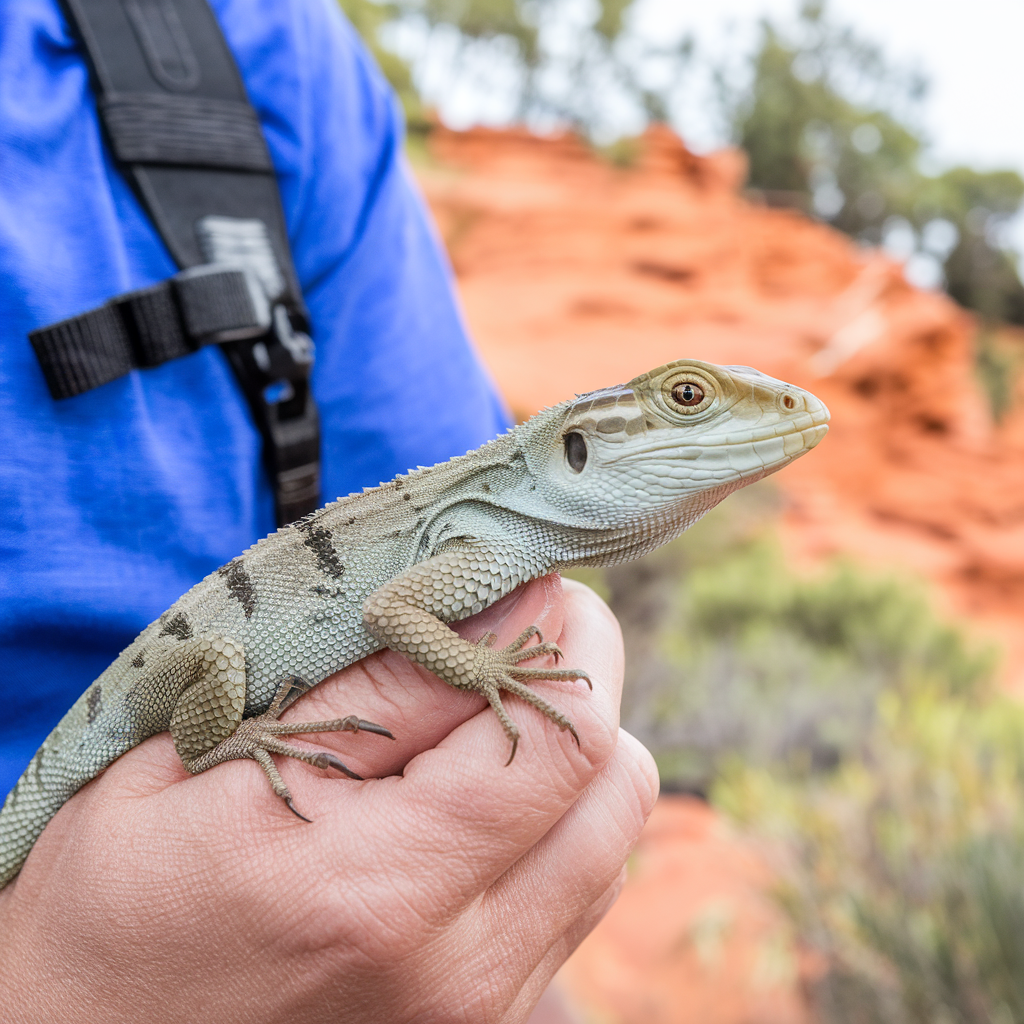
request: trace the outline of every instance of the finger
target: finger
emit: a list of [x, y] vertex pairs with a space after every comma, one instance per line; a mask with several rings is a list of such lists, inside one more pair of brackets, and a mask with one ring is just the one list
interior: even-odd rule
[[489, 885], [526, 852], [552, 827], [611, 757], [617, 741], [618, 708], [622, 676], [622, 645], [617, 623], [604, 603], [590, 589], [574, 584], [565, 590], [565, 621], [559, 641], [568, 662], [589, 672], [594, 682], [593, 693], [577, 684], [547, 683], [548, 694], [576, 723], [583, 741], [580, 749], [532, 707], [514, 707], [522, 736], [519, 755], [510, 766], [502, 767], [508, 741], [489, 708], [460, 726], [434, 748], [412, 759], [396, 792], [396, 809], [402, 819], [415, 820], [417, 810], [430, 804], [433, 828], [447, 840], [437, 869], [444, 872], [451, 891], [469, 899]]
[[614, 885], [652, 809], [658, 792], [657, 771], [650, 753], [636, 739], [620, 729], [619, 740], [614, 756], [568, 811], [542, 839], [493, 884], [475, 909], [480, 931], [479, 942], [488, 948], [505, 944], [511, 950], [546, 950], [566, 935], [578, 943], [586, 933], [583, 922], [593, 919], [590, 911]]
[[[625, 861], [649, 815], [658, 791], [657, 771], [649, 754], [630, 734], [620, 731], [620, 743], [615, 756], [570, 810], [539, 844], [497, 881], [480, 905], [480, 941], [499, 949], [507, 944], [503, 962], [516, 964], [539, 957], [503, 1019], [508, 1022], [525, 1020], [560, 967], [603, 918], [620, 894], [627, 877]], [[609, 875], [612, 881], [602, 888]]]
[[[549, 948], [514, 998], [503, 1018], [503, 1024], [531, 1020], [531, 1014], [550, 987], [558, 971], [584, 939], [601, 921], [619, 897], [627, 879], [627, 871], [624, 865], [615, 881], [584, 914]], [[555, 1005], [561, 1002], [555, 989]]]
[[[329, 677], [289, 707], [281, 716], [283, 722], [339, 718], [351, 713], [386, 727], [395, 735], [395, 742], [367, 734], [329, 733], [297, 738], [296, 745], [332, 752], [358, 774], [367, 778], [398, 774], [411, 758], [436, 744], [460, 724], [477, 714], [486, 703], [479, 695], [457, 691], [397, 652], [381, 651]], [[275, 798], [269, 797], [262, 772], [256, 764], [235, 760], [196, 777], [190, 776], [179, 759], [168, 734], [159, 734], [123, 756], [108, 772], [123, 776], [127, 792], [142, 795], [160, 792], [173, 783], [185, 781], [196, 787], [196, 800], [202, 802], [204, 786], [224, 785], [224, 772], [233, 772], [246, 781], [254, 799], [271, 806]], [[547, 634], [556, 635], [561, 631], [563, 614], [562, 593], [558, 577], [546, 577], [527, 584], [475, 616], [453, 625], [453, 629], [472, 640], [490, 630], [498, 633], [498, 644], [508, 643], [534, 622]], [[281, 758], [279, 766], [297, 801], [307, 800], [327, 785], [323, 800], [336, 800], [337, 775], [319, 773]]]
[[[397, 652], [384, 650], [327, 679], [282, 714], [282, 721], [300, 721], [354, 714], [388, 728], [395, 735], [395, 742], [380, 742], [366, 735], [320, 734], [314, 742], [337, 754], [357, 773], [366, 777], [398, 774], [414, 756], [437, 745], [459, 725], [476, 715], [487, 703], [481, 695], [455, 689]], [[536, 625], [547, 635], [558, 635], [562, 628], [563, 600], [559, 577], [551, 576], [530, 582], [477, 615], [452, 625], [454, 632], [474, 642], [487, 632], [496, 632], [498, 647], [511, 643], [527, 626]]]

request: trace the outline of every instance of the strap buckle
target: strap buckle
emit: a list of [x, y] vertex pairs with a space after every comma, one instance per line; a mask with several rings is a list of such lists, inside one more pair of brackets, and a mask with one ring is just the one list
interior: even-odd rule
[[314, 343], [282, 303], [272, 307], [270, 329], [259, 337], [226, 341], [220, 344], [241, 383], [258, 429], [264, 440], [264, 459], [274, 490], [278, 525], [284, 525], [315, 511], [320, 502], [319, 419], [310, 386], [310, 377], [315, 355]]
[[54, 399], [69, 398], [102, 385], [140, 367], [152, 367], [191, 353], [203, 345], [216, 344], [223, 349], [241, 386], [263, 440], [264, 459], [274, 491], [278, 526], [288, 524], [314, 511], [320, 503], [319, 420], [309, 384], [315, 351], [302, 310], [288, 293], [262, 221], [209, 216], [196, 226], [208, 262], [188, 268], [155, 285], [117, 296], [96, 309], [32, 332], [29, 336]]
[[[263, 440], [264, 461], [274, 490], [278, 526], [288, 524], [314, 511], [320, 503], [319, 443], [319, 419], [309, 383], [315, 352], [302, 312], [288, 299], [287, 288], [263, 220], [207, 215], [195, 224], [200, 246], [210, 266], [233, 266], [244, 270], [256, 314], [265, 330], [255, 333], [216, 333], [212, 338], [222, 346], [241, 385]], [[182, 273], [200, 274], [201, 266]]]

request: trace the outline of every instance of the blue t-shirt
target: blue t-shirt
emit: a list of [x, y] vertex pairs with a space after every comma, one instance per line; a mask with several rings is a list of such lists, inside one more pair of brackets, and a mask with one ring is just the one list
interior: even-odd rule
[[[71, 37], [56, 0], [4, 0], [0, 5], [0, 692], [0, 796], [11, 787], [40, 742], [80, 693], [143, 628], [193, 584], [274, 529], [272, 499], [261, 463], [261, 441], [223, 354], [213, 347], [57, 403], [51, 398], [26, 336], [29, 331], [95, 307], [116, 294], [156, 283], [177, 269], [102, 141], [82, 52]], [[311, 318], [318, 355], [312, 385], [321, 415], [324, 496], [333, 498], [476, 447], [505, 426], [505, 415], [469, 343], [453, 297], [450, 272], [402, 158], [402, 124], [389, 89], [332, 0], [211, 0], [264, 130], [276, 169], [296, 268]]]

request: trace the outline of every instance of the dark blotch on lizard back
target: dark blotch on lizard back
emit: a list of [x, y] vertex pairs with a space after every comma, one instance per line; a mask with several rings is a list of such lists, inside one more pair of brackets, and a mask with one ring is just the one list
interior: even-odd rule
[[341, 563], [333, 546], [331, 533], [327, 529], [311, 526], [306, 529], [307, 535], [303, 543], [312, 550], [315, 556], [318, 567], [324, 574], [339, 578], [343, 575], [344, 567]]
[[97, 685], [88, 690], [87, 703], [87, 720], [89, 724], [93, 723], [102, 707], [102, 690], [101, 686]]
[[172, 635], [182, 640], [186, 640], [192, 637], [191, 627], [186, 615], [182, 612], [178, 612], [169, 619], [162, 627], [159, 636]]
[[131, 665], [136, 668], [142, 668], [145, 663], [145, 659], [143, 653], [139, 652], [132, 660]]
[[224, 577], [227, 588], [231, 596], [237, 600], [242, 607], [247, 619], [253, 615], [256, 604], [256, 591], [251, 578], [242, 563], [242, 559], [236, 559], [226, 565], [219, 568], [218, 573]]

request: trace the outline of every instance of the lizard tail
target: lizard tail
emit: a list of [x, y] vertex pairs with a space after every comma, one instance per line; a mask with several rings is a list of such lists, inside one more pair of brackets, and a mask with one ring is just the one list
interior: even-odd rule
[[52, 817], [71, 796], [117, 758], [140, 741], [140, 737], [127, 735], [119, 726], [121, 717], [114, 708], [104, 708], [99, 714], [102, 675], [68, 711], [36, 753], [0, 809], [0, 890], [18, 874], [34, 843]]
[[63, 803], [81, 784], [60, 790], [43, 782], [46, 753], [44, 748], [40, 748], [6, 799], [0, 814], [0, 888], [6, 885], [19, 871], [34, 843], [45, 826]]

